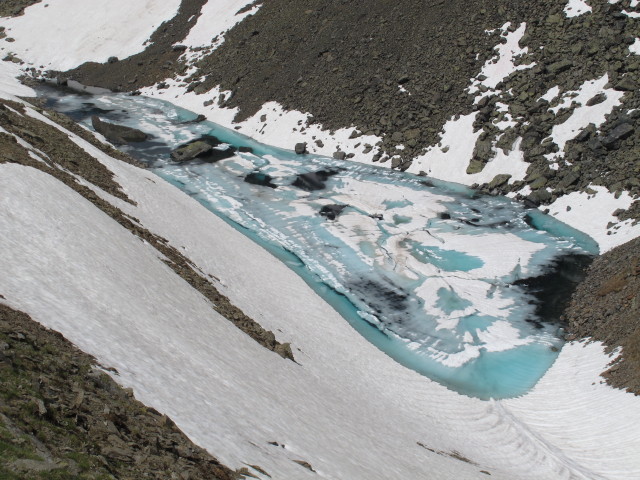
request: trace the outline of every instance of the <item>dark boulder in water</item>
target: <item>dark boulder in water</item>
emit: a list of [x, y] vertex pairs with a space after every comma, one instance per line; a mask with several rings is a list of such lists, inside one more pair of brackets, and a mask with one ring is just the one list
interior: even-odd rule
[[93, 128], [111, 142], [117, 144], [123, 144], [135, 142], [145, 142], [149, 137], [149, 135], [137, 129], [120, 125], [104, 122], [97, 116], [93, 115], [91, 119]]
[[174, 161], [180, 162], [184, 162], [197, 159], [207, 162], [216, 162], [220, 160], [232, 157], [236, 154], [236, 149], [228, 145], [222, 143], [217, 137], [210, 135], [204, 135], [199, 138], [193, 140], [177, 148], [171, 152], [171, 156]]
[[330, 220], [335, 220], [342, 212], [348, 205], [329, 204], [331, 205], [326, 205], [322, 207], [319, 213], [320, 215], [325, 217]]
[[244, 178], [244, 181], [251, 184], [269, 187], [274, 189], [277, 188], [277, 185], [271, 182], [272, 177], [266, 174], [259, 172], [252, 172]]
[[294, 150], [296, 154], [303, 154], [307, 153], [306, 146], [307, 148], [307, 144], [305, 143], [297, 143], [295, 146]]
[[213, 148], [209, 143], [202, 141], [197, 141], [180, 147], [171, 152], [171, 157], [174, 161], [183, 162], [195, 159], [195, 158], [203, 156], [210, 152]]
[[200, 123], [207, 120], [206, 116], [202, 114], [198, 114], [195, 119], [189, 120], [182, 122], [183, 125], [190, 124], [195, 124]]
[[298, 175], [296, 179], [291, 185], [306, 191], [322, 190], [326, 187], [325, 183], [328, 178], [338, 173], [338, 170], [321, 170], [321, 171], [302, 174]]

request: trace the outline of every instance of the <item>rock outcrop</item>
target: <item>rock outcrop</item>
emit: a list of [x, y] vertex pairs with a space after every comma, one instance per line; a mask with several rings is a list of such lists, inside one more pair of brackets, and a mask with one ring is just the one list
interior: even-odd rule
[[92, 116], [91, 120], [93, 128], [99, 133], [103, 135], [106, 139], [115, 144], [123, 144], [137, 142], [145, 142], [149, 137], [146, 133], [134, 128], [102, 121], [98, 116]]

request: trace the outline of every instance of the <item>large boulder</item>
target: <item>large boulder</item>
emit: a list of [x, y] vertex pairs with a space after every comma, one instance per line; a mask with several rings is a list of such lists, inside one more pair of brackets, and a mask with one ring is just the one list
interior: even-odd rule
[[146, 133], [134, 128], [105, 122], [96, 116], [92, 116], [92, 125], [96, 132], [100, 133], [109, 141], [116, 144], [123, 144], [135, 142], [145, 142], [150, 137]]
[[192, 160], [196, 158], [207, 154], [213, 150], [213, 146], [203, 140], [199, 140], [180, 147], [175, 150], [171, 152], [171, 157], [174, 161], [181, 162]]

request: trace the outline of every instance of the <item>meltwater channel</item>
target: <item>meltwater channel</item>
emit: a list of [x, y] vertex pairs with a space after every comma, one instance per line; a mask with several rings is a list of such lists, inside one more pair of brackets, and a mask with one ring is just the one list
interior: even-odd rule
[[[566, 296], [584, 264], [598, 251], [594, 240], [558, 221], [503, 197], [481, 196], [465, 187], [377, 167], [312, 155], [299, 155], [263, 144], [208, 121], [195, 123], [196, 115], [165, 101], [121, 94], [80, 94], [44, 86], [39, 93], [52, 109], [65, 113], [91, 129], [91, 116], [140, 129], [153, 137], [144, 143], [126, 145], [121, 148], [145, 163], [151, 171], [185, 192], [285, 262], [335, 308], [364, 337], [400, 363], [460, 393], [484, 399], [514, 397], [528, 392], [552, 364], [563, 344], [557, 301]], [[169, 153], [180, 145], [201, 138], [215, 147], [207, 156], [182, 163], [174, 162]]]

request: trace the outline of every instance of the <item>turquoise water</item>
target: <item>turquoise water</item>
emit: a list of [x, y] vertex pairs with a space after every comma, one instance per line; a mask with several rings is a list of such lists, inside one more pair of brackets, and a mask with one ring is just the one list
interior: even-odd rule
[[[501, 197], [483, 197], [463, 186], [319, 156], [299, 156], [290, 151], [267, 146], [210, 122], [187, 123], [197, 115], [162, 101], [119, 95], [82, 96], [45, 90], [51, 106], [90, 126], [90, 115], [98, 113], [106, 119], [139, 128], [155, 137], [151, 141], [122, 148], [146, 163], [153, 172], [197, 199], [200, 203], [271, 252], [303, 278], [363, 336], [395, 360], [460, 393], [481, 398], [503, 398], [525, 394], [553, 363], [563, 343], [554, 313], [543, 319], [538, 312], [545, 295], [536, 295], [519, 281], [549, 273], [560, 257], [597, 254], [597, 245], [589, 237], [547, 216]], [[168, 155], [174, 147], [204, 135], [217, 137], [216, 150], [233, 149], [236, 154], [219, 162], [204, 158], [181, 164], [173, 163]]]

